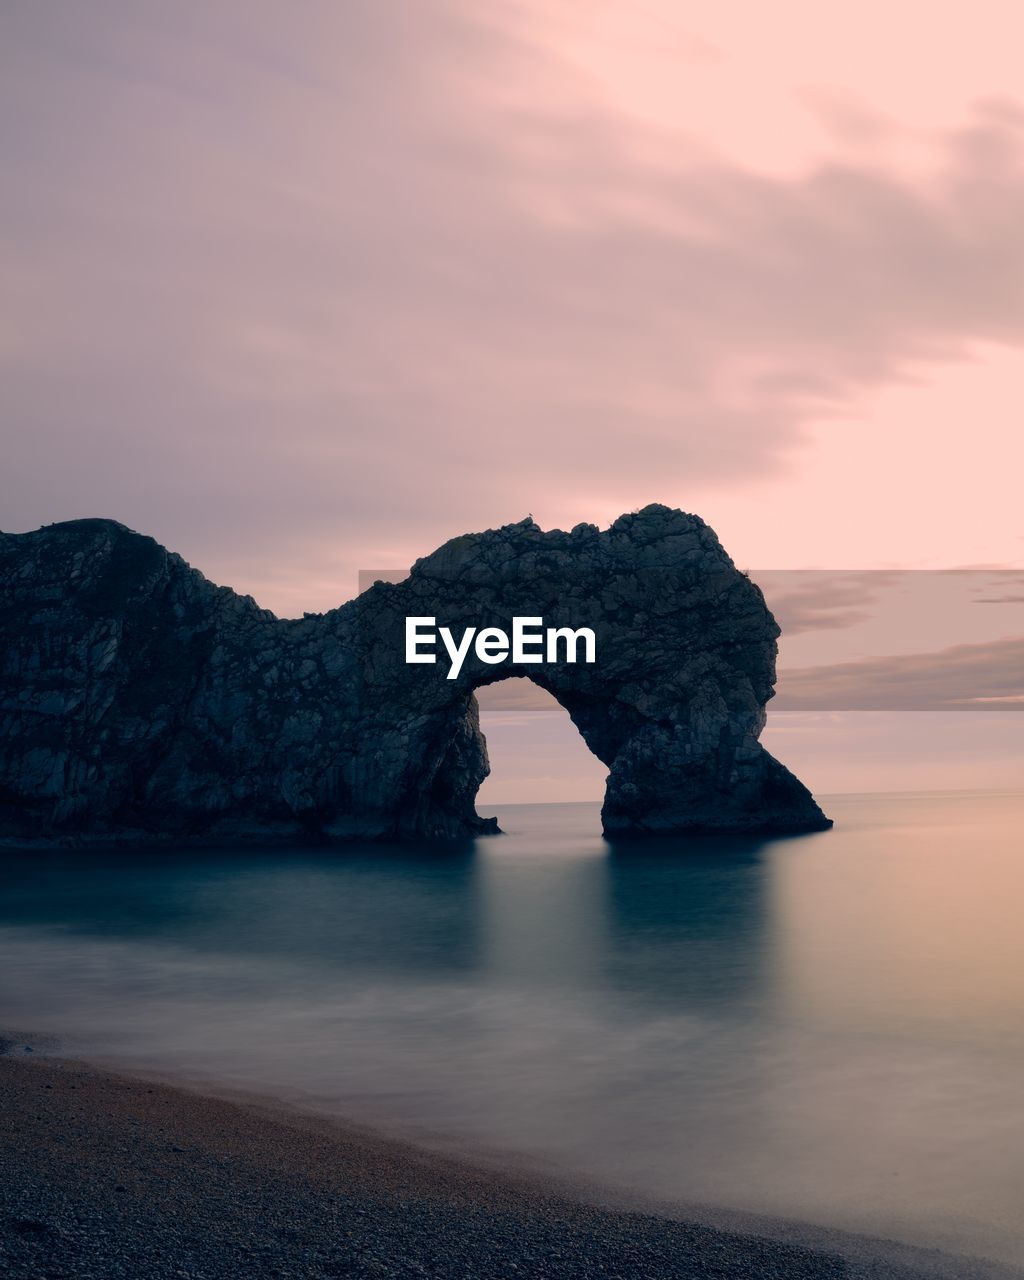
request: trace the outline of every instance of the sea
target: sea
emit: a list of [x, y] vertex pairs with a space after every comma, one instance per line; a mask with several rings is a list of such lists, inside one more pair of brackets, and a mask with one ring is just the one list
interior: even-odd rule
[[651, 1205], [704, 1205], [853, 1231], [1024, 1264], [1024, 793], [956, 792], [824, 796], [834, 830], [795, 838], [604, 840], [597, 804], [503, 805], [496, 810], [505, 834], [459, 843], [217, 850], [3, 852], [0, 856], [0, 1025], [11, 1052], [57, 1050], [223, 1092], [253, 1093], [440, 1149], [591, 1184]]

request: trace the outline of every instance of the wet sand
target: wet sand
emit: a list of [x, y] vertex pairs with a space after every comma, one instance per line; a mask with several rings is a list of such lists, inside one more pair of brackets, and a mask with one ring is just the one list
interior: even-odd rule
[[836, 1251], [644, 1213], [597, 1207], [535, 1179], [488, 1170], [365, 1132], [259, 1105], [243, 1104], [26, 1051], [23, 1045], [10, 1045], [0, 1064], [0, 1276], [22, 1278], [221, 1280], [226, 1277], [339, 1277], [558, 1280], [691, 1280], [817, 1280], [828, 1277], [886, 1277], [897, 1280], [939, 1275], [971, 1280], [1012, 1274], [988, 1264], [903, 1249], [882, 1257], [870, 1241], [850, 1250], [850, 1238], [836, 1236]]

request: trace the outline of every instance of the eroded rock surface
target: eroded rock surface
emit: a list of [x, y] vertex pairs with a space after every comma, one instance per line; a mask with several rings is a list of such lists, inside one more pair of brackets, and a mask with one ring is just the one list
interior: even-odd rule
[[[602, 822], [607, 834], [704, 831], [797, 832], [830, 826], [806, 788], [757, 743], [775, 681], [776, 625], [759, 589], [739, 572], [700, 518], [652, 505], [600, 532], [594, 525], [544, 533], [532, 520], [454, 539], [418, 563], [401, 584], [380, 583], [331, 613], [283, 621], [227, 588], [217, 587], [153, 540], [106, 519], [74, 521], [0, 539], [0, 836], [10, 840], [234, 840], [272, 836], [351, 837], [465, 835], [495, 827], [475, 812], [474, 799], [489, 766], [473, 689], [510, 675], [526, 675], [554, 694], [609, 772]], [[488, 667], [471, 654], [457, 680], [446, 680], [447, 665], [405, 664], [405, 616], [433, 616], [453, 630], [491, 625], [511, 631], [513, 616], [542, 616], [546, 626], [592, 627], [598, 637], [596, 664]]]

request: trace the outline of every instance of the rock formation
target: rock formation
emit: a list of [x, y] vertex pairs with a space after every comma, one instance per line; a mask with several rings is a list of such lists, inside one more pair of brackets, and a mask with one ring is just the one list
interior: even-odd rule
[[[227, 588], [218, 587], [151, 539], [108, 520], [78, 520], [0, 539], [0, 836], [8, 841], [220, 840], [464, 835], [497, 828], [476, 814], [473, 799], [489, 768], [473, 690], [508, 675], [527, 675], [552, 693], [610, 772], [602, 815], [605, 833], [798, 832], [830, 826], [806, 788], [757, 743], [774, 683], [777, 627], [757, 586], [735, 568], [712, 532], [698, 517], [652, 505], [601, 530], [591, 525], [544, 533], [532, 520], [454, 539], [418, 563], [401, 584], [379, 583], [331, 613], [283, 621]], [[470, 655], [457, 681], [446, 680], [446, 665], [405, 664], [404, 618], [431, 615], [454, 630], [492, 624], [510, 630], [513, 616], [543, 616], [546, 626], [592, 627], [598, 639], [594, 665], [491, 666]]]

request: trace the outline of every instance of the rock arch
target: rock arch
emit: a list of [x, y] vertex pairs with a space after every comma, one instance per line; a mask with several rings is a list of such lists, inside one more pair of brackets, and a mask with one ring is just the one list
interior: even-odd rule
[[[607, 833], [798, 832], [830, 825], [805, 787], [758, 744], [766, 704], [774, 691], [777, 627], [759, 589], [736, 569], [711, 530], [698, 517], [651, 505], [599, 531], [595, 525], [543, 532], [532, 520], [454, 539], [416, 563], [404, 582], [378, 584], [330, 613], [280, 621], [248, 598], [214, 585], [158, 544], [109, 521], [78, 521], [0, 539], [0, 625], [8, 658], [1, 678], [6, 730], [0, 752], [0, 832], [8, 838], [237, 839], [298, 834], [325, 838], [462, 835], [495, 828], [475, 813], [474, 797], [489, 768], [474, 690], [508, 675], [526, 675], [553, 694], [610, 772], [601, 820]], [[405, 664], [405, 617], [433, 616], [454, 631], [491, 624], [509, 630], [514, 616], [543, 616], [546, 625], [594, 628], [599, 659], [593, 664], [489, 667], [471, 654], [457, 680], [446, 680], [447, 667]]]

